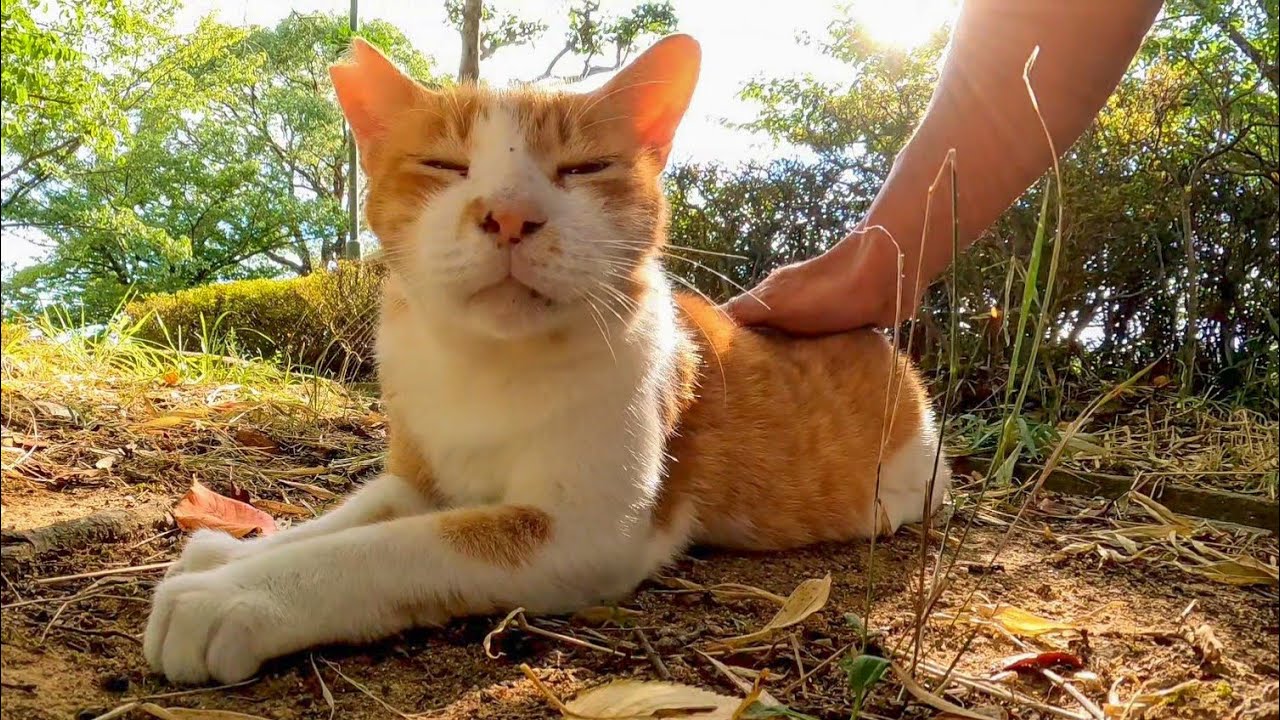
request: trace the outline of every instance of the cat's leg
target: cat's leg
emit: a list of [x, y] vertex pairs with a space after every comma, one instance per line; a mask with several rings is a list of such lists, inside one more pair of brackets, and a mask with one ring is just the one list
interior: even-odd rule
[[202, 530], [195, 532], [187, 542], [180, 557], [168, 570], [170, 576], [213, 569], [239, 558], [284, 545], [363, 525], [426, 512], [436, 507], [430, 497], [421, 488], [421, 484], [407, 481], [396, 475], [385, 474], [365, 485], [334, 508], [318, 517], [264, 537], [240, 540], [220, 531]]
[[263, 661], [323, 643], [370, 641], [417, 625], [441, 623], [452, 617], [522, 607], [532, 612], [563, 612], [625, 595], [682, 544], [667, 533], [654, 533], [647, 520], [579, 510], [558, 516], [551, 507], [503, 505], [440, 511], [342, 530], [274, 547], [209, 571], [168, 578], [157, 588], [144, 642], [144, 652], [151, 666], [177, 682], [237, 681], [251, 676]]

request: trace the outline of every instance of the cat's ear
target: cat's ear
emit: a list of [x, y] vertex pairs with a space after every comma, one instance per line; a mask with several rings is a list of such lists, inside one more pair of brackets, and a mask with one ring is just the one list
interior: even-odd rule
[[393, 64], [382, 52], [361, 38], [354, 38], [348, 59], [330, 66], [329, 71], [340, 105], [362, 152], [384, 134], [392, 117], [413, 105], [415, 101], [425, 90]]
[[688, 107], [699, 76], [701, 53], [700, 44], [689, 35], [673, 34], [661, 39], [624, 68], [602, 87], [592, 93], [601, 105], [606, 105], [616, 112], [621, 112], [628, 121], [635, 138], [640, 144], [656, 151], [661, 162], [665, 163], [677, 128]]

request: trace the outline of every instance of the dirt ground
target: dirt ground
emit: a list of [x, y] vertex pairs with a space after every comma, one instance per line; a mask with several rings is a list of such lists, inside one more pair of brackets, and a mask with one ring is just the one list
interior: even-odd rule
[[[610, 678], [669, 679], [737, 697], [764, 670], [763, 688], [794, 711], [823, 719], [848, 718], [853, 702], [842, 661], [859, 652], [895, 657], [898, 668], [912, 668], [921, 582], [939, 598], [923, 629], [915, 677], [929, 689], [959, 654], [944, 699], [964, 707], [1014, 718], [1099, 717], [1057, 684], [1065, 684], [1107, 718], [1276, 718], [1280, 620], [1273, 571], [1277, 558], [1276, 535], [1164, 515], [1157, 505], [1047, 495], [1034, 497], [1020, 521], [1010, 526], [1023, 497], [995, 492], [976, 503], [977, 484], [961, 479], [947, 543], [935, 527], [921, 574], [921, 529], [907, 528], [869, 553], [868, 543], [826, 545], [789, 553], [755, 555], [696, 550], [603, 617], [530, 618], [493, 636], [489, 657], [483, 643], [502, 618], [476, 618], [411, 632], [365, 648], [330, 647], [272, 662], [255, 680], [232, 688], [178, 688], [149, 673], [139, 651], [151, 591], [163, 570], [144, 567], [176, 558], [182, 535], [169, 521], [121, 540], [56, 549], [27, 564], [7, 566], [0, 591], [1, 717], [16, 720], [147, 716], [138, 710], [109, 714], [142, 698], [161, 706], [232, 710], [264, 718], [551, 718], [560, 715], [519, 668], [526, 663], [549, 690], [564, 699]], [[384, 432], [376, 401], [366, 398], [325, 399], [319, 386], [291, 385], [290, 396], [262, 396], [232, 382], [215, 386], [168, 377], [144, 383], [80, 382], [73, 376], [24, 376], [11, 370], [4, 385], [3, 523], [7, 547], [18, 532], [110, 509], [130, 513], [172, 508], [194, 478], [220, 493], [273, 501], [314, 512], [376, 470]], [[725, 653], [714, 641], [759, 629], [779, 610], [777, 602], [716, 587], [727, 582], [786, 596], [802, 582], [831, 575], [830, 597], [820, 611], [750, 647]], [[948, 717], [906, 692], [891, 670], [864, 707], [864, 718]], [[1057, 667], [1054, 681], [1037, 671], [1000, 673], [1015, 654], [1053, 650], [1079, 660], [1084, 668]], [[945, 583], [932, 571], [942, 546], [942, 565]], [[1008, 608], [1034, 613], [1034, 621], [1007, 614]], [[957, 541], [971, 519], [973, 527], [961, 547]]]

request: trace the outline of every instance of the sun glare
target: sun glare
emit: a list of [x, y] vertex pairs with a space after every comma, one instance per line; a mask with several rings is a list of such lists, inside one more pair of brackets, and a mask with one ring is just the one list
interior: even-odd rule
[[872, 39], [887, 46], [902, 50], [911, 50], [923, 44], [945, 23], [949, 20], [956, 7], [955, 0], [855, 0], [851, 6], [852, 17], [867, 30]]

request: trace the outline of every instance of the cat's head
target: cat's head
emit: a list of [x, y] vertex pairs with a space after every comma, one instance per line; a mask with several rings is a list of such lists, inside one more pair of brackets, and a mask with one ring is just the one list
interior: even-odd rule
[[671, 35], [659, 41], [599, 89], [588, 93], [549, 92], [535, 89], [490, 89], [469, 84], [433, 91], [410, 79], [373, 46], [356, 39], [350, 60], [330, 68], [338, 99], [355, 135], [369, 184], [364, 213], [409, 301], [432, 313], [492, 337], [521, 337], [547, 332], [591, 314], [609, 317], [626, 314], [646, 288], [649, 263], [665, 240], [665, 207], [659, 182], [677, 126], [688, 106], [699, 73], [700, 47], [689, 35]]

